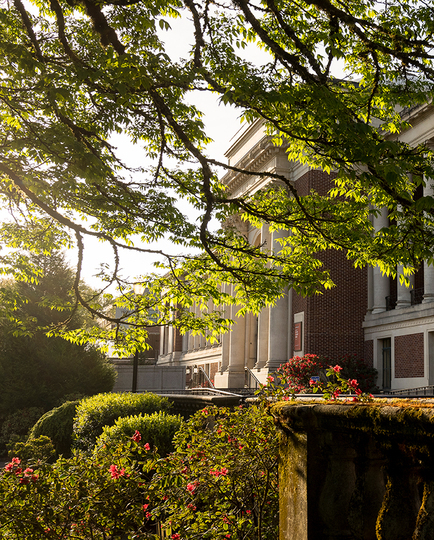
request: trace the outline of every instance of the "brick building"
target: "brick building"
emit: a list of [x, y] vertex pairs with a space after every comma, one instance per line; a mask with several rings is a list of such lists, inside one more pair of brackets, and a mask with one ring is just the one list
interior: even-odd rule
[[[272, 307], [264, 309], [258, 317], [251, 315], [241, 318], [237, 317], [236, 307], [230, 307], [227, 315], [235, 322], [231, 332], [222, 335], [219, 345], [210, 345], [204, 337], [187, 335], [181, 337], [172, 326], [161, 329], [159, 365], [181, 364], [187, 366], [187, 379], [199, 370], [219, 388], [239, 388], [250, 384], [252, 377], [264, 382], [268, 374], [292, 356], [310, 353], [324, 355], [334, 358], [350, 353], [364, 359], [379, 370], [379, 387], [395, 389], [412, 388], [434, 384], [434, 268], [426, 265], [413, 276], [411, 288], [406, 288], [373, 268], [355, 269], [342, 252], [328, 251], [321, 255], [336, 286], [322, 295], [304, 298], [291, 290]], [[268, 171], [285, 175], [294, 184], [301, 195], [308, 194], [313, 187], [318, 193], [326, 193], [331, 186], [331, 176], [301, 164], [289, 162], [284, 149], [273, 146], [265, 134], [262, 123], [258, 121], [242, 130], [226, 154], [229, 164], [241, 169]], [[434, 109], [428, 105], [410, 110], [412, 128], [400, 136], [407, 142], [416, 144], [434, 139]], [[267, 179], [230, 172], [223, 179], [233, 196], [262, 189]], [[276, 239], [283, 232], [271, 232], [265, 223], [260, 230], [242, 222], [238, 223], [253, 245], [277, 246]], [[387, 214], [383, 214], [374, 220], [374, 227], [387, 227]], [[433, 194], [432, 187], [428, 184], [424, 193]]]

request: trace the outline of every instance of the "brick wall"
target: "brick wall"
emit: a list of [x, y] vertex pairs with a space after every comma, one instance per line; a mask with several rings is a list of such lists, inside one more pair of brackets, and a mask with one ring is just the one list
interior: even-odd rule
[[214, 381], [215, 377], [215, 375], [218, 371], [218, 362], [214, 362], [210, 364], [210, 373], [209, 377], [211, 381]]
[[[328, 250], [319, 254], [318, 258], [324, 263], [324, 268], [329, 269], [331, 277], [336, 286], [320, 295], [304, 298], [294, 294], [293, 299], [293, 314], [304, 311], [304, 352], [337, 358], [347, 354], [354, 354], [362, 359], [364, 355], [364, 339], [362, 323], [367, 310], [367, 269], [355, 269], [342, 251]], [[297, 180], [297, 188], [300, 195], [305, 195], [313, 188], [320, 194], [326, 193], [330, 188], [332, 184], [330, 176], [320, 171], [310, 171]]]
[[182, 351], [183, 339], [183, 337], [180, 332], [178, 328], [175, 328], [175, 334], [174, 347], [174, 351], [178, 351], [178, 352]]
[[424, 337], [423, 333], [419, 333], [402, 336], [396, 336], [394, 342], [395, 348], [394, 352], [395, 366], [395, 377], [398, 378], [424, 377]]

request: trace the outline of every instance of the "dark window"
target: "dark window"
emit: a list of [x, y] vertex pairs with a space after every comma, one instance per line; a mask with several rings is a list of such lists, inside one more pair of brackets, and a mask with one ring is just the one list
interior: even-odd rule
[[386, 338], [382, 340], [382, 369], [383, 389], [391, 389], [391, 338]]

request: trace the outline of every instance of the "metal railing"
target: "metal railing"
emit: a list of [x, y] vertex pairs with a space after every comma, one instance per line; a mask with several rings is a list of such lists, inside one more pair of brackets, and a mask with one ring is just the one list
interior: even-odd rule
[[418, 289], [413, 289], [410, 291], [411, 299], [411, 305], [414, 305], [421, 304], [423, 300], [424, 292], [424, 288], [416, 288]]
[[427, 386], [419, 387], [407, 389], [391, 390], [387, 390], [387, 394], [395, 396], [397, 395], [402, 396], [412, 396], [410, 397], [418, 396], [434, 396], [434, 385]]
[[259, 380], [251, 370], [247, 367], [245, 367], [245, 388], [256, 390], [259, 389], [260, 385], [261, 384]]

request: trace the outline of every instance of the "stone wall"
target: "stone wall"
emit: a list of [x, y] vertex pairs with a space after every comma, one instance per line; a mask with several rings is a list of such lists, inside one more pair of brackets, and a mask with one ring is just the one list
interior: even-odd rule
[[315, 402], [275, 405], [272, 411], [281, 430], [280, 463], [280, 540], [434, 540], [434, 401], [400, 400], [378, 400], [370, 404], [326, 404]]
[[[151, 365], [138, 365], [137, 392], [151, 391], [185, 390], [186, 384], [185, 366], [171, 366], [163, 367]], [[133, 369], [132, 364], [123, 364], [117, 363], [115, 366], [117, 373], [117, 378], [112, 392], [120, 392], [131, 391], [132, 387]]]

